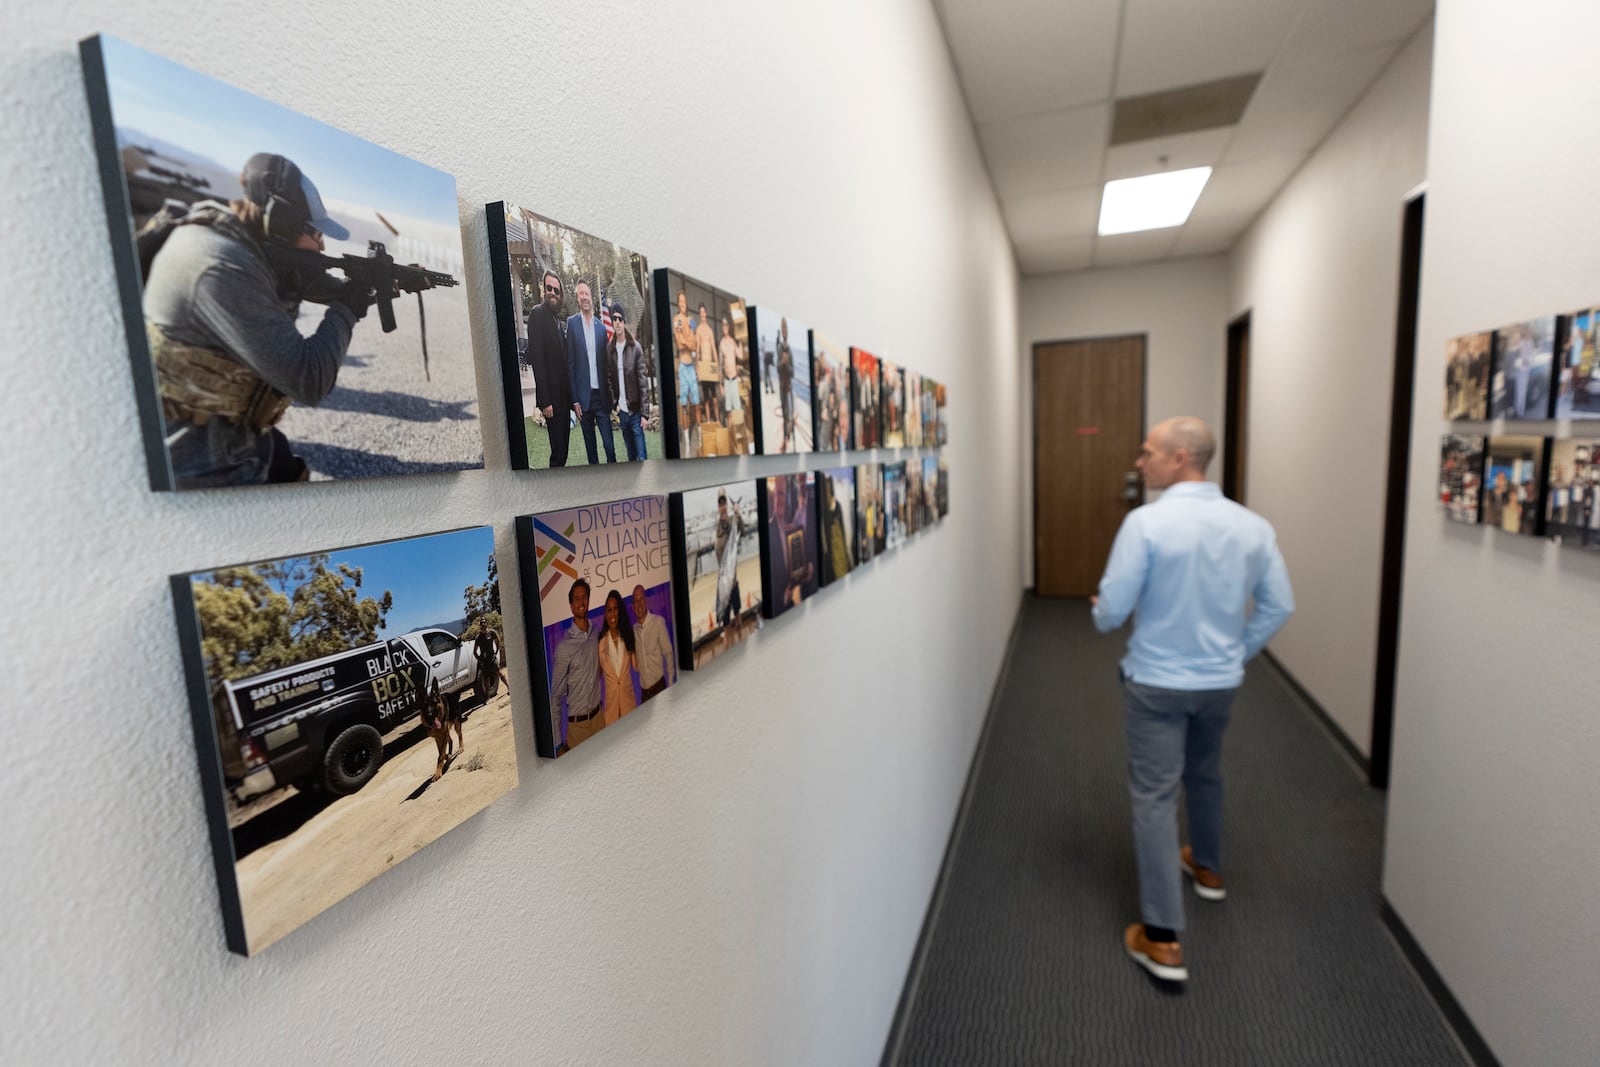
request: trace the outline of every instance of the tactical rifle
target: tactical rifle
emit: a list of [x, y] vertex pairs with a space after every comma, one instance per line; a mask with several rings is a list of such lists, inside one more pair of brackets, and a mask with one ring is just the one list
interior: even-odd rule
[[300, 298], [324, 304], [339, 284], [324, 273], [330, 269], [339, 269], [349, 280], [361, 282], [373, 289], [383, 332], [392, 332], [397, 328], [392, 301], [401, 292], [417, 294], [425, 376], [430, 380], [426, 332], [425, 310], [421, 293], [427, 289], [459, 285], [452, 274], [396, 263], [382, 242], [369, 240], [369, 254], [365, 257], [353, 255], [331, 256], [311, 250], [289, 248], [265, 242], [261, 247], [280, 277], [296, 280]]

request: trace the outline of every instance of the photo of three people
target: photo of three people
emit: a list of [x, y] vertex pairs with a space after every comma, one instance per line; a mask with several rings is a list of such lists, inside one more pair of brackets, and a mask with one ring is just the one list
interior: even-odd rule
[[521, 207], [502, 202], [487, 207], [508, 420], [513, 469], [538, 469], [635, 461], [663, 457], [661, 399], [653, 321], [650, 314], [650, 269], [643, 255]]
[[540, 756], [559, 757], [663, 691], [677, 680], [671, 575], [671, 553], [666, 498], [646, 496], [516, 518], [524, 602], [539, 604], [539, 646], [530, 650], [530, 660], [543, 669], [542, 684], [534, 686], [536, 742]]
[[1541, 518], [1540, 507], [1547, 442], [1544, 437], [1509, 435], [1489, 438], [1485, 466], [1482, 518], [1484, 525], [1527, 536], [1535, 536], [1540, 532]]

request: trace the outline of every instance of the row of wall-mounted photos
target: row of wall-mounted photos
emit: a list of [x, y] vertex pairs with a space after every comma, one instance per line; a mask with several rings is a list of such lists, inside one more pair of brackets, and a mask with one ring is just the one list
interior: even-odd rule
[[1528, 536], [1547, 536], [1567, 546], [1600, 550], [1600, 439], [1550, 438], [1517, 435], [1491, 436], [1450, 434], [1442, 437], [1439, 499], [1448, 519], [1456, 522], [1485, 525]]
[[[476, 813], [518, 784], [499, 577], [492, 527], [485, 526], [175, 575], [171, 580], [228, 946], [245, 956], [257, 953]], [[877, 539], [877, 551], [948, 513], [947, 473], [940, 459], [933, 458], [793, 474], [522, 516], [515, 519], [529, 658], [538, 680], [531, 687], [536, 751], [558, 757], [726, 651], [872, 554], [855, 553], [856, 543]], [[913, 467], [921, 491], [892, 494], [886, 509], [870, 493], [856, 509], [855, 481], [911, 484]]]
[[1600, 309], [1584, 309], [1561, 315], [1549, 315], [1493, 330], [1451, 338], [1446, 344], [1446, 377], [1445, 418], [1456, 421], [1575, 419], [1600, 419], [1600, 368], [1596, 368], [1597, 346], [1600, 342]]
[[[398, 475], [479, 468], [483, 458], [459, 209], [454, 177], [116, 39], [96, 35], [80, 47], [151, 485], [162, 490]], [[513, 468], [852, 448], [844, 349], [788, 318], [676, 271], [652, 270], [642, 254], [501, 201], [486, 207], [504, 394]], [[889, 447], [936, 445], [947, 440], [944, 385], [884, 364], [886, 403], [868, 437]]]

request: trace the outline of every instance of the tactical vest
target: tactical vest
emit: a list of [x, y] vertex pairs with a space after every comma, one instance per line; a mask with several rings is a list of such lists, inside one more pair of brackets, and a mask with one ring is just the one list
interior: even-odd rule
[[[202, 427], [213, 417], [220, 417], [263, 434], [282, 419], [293, 401], [270, 386], [259, 375], [223, 350], [176, 341], [147, 319], [146, 334], [157, 373], [163, 413], [168, 421], [186, 421]], [[153, 237], [157, 249], [174, 228], [183, 225], [203, 225], [245, 244], [259, 254], [257, 244], [237, 217], [218, 203], [202, 202], [180, 219], [161, 222], [155, 216], [146, 230], [158, 230], [140, 237]]]

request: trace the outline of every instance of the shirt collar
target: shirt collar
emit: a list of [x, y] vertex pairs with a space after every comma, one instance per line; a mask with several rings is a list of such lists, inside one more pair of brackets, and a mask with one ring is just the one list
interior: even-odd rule
[[1174, 497], [1215, 498], [1220, 497], [1221, 493], [1220, 487], [1215, 483], [1207, 481], [1188, 481], [1176, 483], [1162, 491], [1162, 500]]

